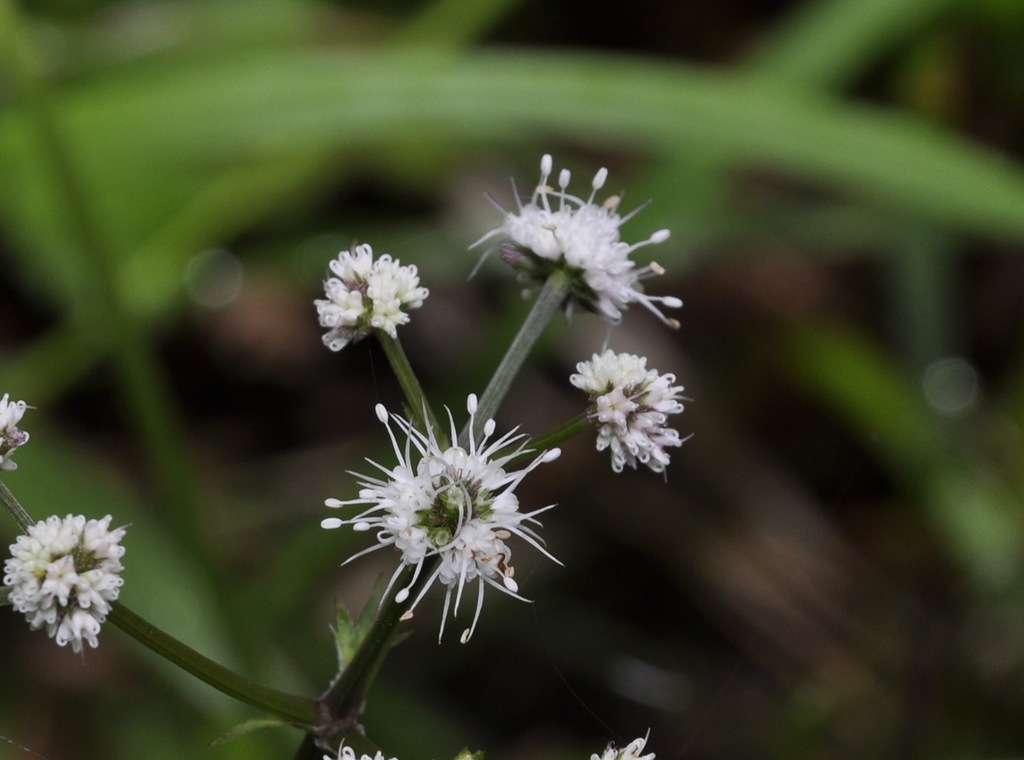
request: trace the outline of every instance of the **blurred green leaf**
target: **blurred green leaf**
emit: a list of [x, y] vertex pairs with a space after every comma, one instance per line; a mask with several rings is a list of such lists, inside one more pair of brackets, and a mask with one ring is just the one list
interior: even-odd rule
[[828, 89], [835, 89], [849, 83], [854, 76], [861, 74], [888, 49], [894, 47], [912, 33], [925, 27], [960, 0], [903, 0], [899, 3], [888, 0], [820, 0], [799, 5], [792, 13], [745, 61], [750, 70], [787, 86]]
[[[1024, 176], [1019, 167], [946, 130], [899, 113], [771, 87], [758, 78], [639, 60], [526, 52], [472, 54], [454, 60], [419, 49], [380, 54], [364, 51], [273, 50], [230, 59], [124, 72], [66, 94], [63, 109], [65, 130], [114, 249], [130, 253], [133, 272], [154, 253], [142, 245], [198, 198], [202, 187], [246, 166], [287, 166], [287, 157], [321, 156], [362, 145], [383, 152], [388, 143], [406, 141], [419, 132], [471, 139], [502, 139], [524, 129], [587, 135], [600, 143], [644, 144], [652, 151], [712, 152], [728, 163], [768, 165], [956, 230], [1024, 239]], [[24, 245], [26, 255], [48, 261], [50, 271], [60, 270], [66, 245], [53, 209], [45, 209], [46, 187], [25, 154], [26, 126], [15, 108], [0, 118], [0, 166], [11, 180], [0, 211]], [[211, 245], [228, 218], [246, 207], [241, 198], [205, 221]], [[372, 150], [359, 158], [364, 165], [375, 162]]]
[[841, 327], [817, 324], [791, 329], [787, 334], [785, 366], [800, 385], [810, 388], [843, 418], [844, 422], [859, 433], [870, 448], [879, 452], [893, 471], [919, 485], [948, 464], [951, 454], [944, 435], [920, 393], [892, 360], [858, 333]]
[[794, 379], [827, 404], [860, 439], [866, 447], [878, 454], [897, 483], [920, 504], [921, 515], [982, 587], [997, 593], [1018, 580], [1024, 554], [1020, 537], [1024, 524], [1024, 514], [1009, 490], [987, 466], [964, 455], [952, 443], [950, 430], [928, 406], [922, 395], [898, 365], [860, 335], [846, 329], [821, 324], [791, 329], [787, 335], [786, 366]]
[[216, 746], [228, 743], [252, 732], [269, 728], [279, 728], [284, 727], [291, 728], [290, 724], [280, 719], [272, 718], [261, 718], [248, 720], [237, 725], [214, 740], [210, 746]]
[[441, 0], [425, 4], [422, 12], [415, 18], [404, 25], [398, 33], [388, 41], [392, 44], [420, 44], [434, 47], [447, 46], [452, 52], [477, 40], [488, 30], [520, 4], [522, 0]]
[[[352, 660], [368, 634], [376, 618], [387, 582], [382, 577], [376, 583], [358, 617], [354, 619], [342, 603], [336, 603], [336, 617], [335, 640], [338, 659], [339, 671], [343, 671]], [[391, 645], [396, 644], [404, 635], [398, 634]]]

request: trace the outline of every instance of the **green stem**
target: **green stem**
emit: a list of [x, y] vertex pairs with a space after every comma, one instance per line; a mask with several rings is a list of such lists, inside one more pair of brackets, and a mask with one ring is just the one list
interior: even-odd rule
[[[393, 637], [410, 600], [415, 599], [415, 592], [411, 593], [408, 599], [400, 603], [395, 600], [394, 589], [407, 587], [415, 569], [411, 566], [405, 569], [393, 585], [388, 598], [383, 603], [365, 639], [353, 658], [345, 667], [340, 676], [319, 700], [336, 721], [355, 721], [361, 712], [367, 691], [392, 643]], [[437, 559], [425, 560], [420, 576], [421, 581], [429, 578]]]
[[0, 502], [12, 517], [20, 526], [23, 532], [27, 532], [28, 528], [35, 524], [35, 522], [12, 493], [4, 481], [0, 478]]
[[94, 344], [103, 347], [110, 346], [121, 383], [129, 418], [136, 424], [166, 505], [165, 513], [174, 516], [178, 536], [184, 545], [194, 549], [203, 532], [194, 492], [183, 453], [182, 439], [170, 401], [170, 389], [137, 318], [126, 307], [109, 246], [93, 204], [90, 193], [60, 125], [58, 109], [34, 54], [26, 23], [14, 0], [0, 0], [0, 57], [23, 104], [23, 114], [38, 151], [38, 171], [47, 178], [54, 205], [54, 223], [63, 225], [78, 257], [74, 272], [78, 286], [73, 295], [72, 316], [80, 320], [78, 328], [84, 341], [99, 335]]
[[[555, 271], [547, 279], [527, 317], [480, 398], [475, 419], [474, 435], [479, 435], [486, 421], [494, 416], [532, 348], [547, 325], [562, 306], [570, 286], [568, 275], [561, 271]], [[469, 434], [468, 425], [460, 433], [459, 440], [464, 446], [467, 442]]]
[[[393, 642], [397, 628], [411, 600], [416, 599], [417, 589], [413, 589], [405, 601], [397, 603], [393, 589], [406, 587], [411, 581], [414, 570], [411, 566], [406, 568], [393, 585], [388, 598], [383, 603], [365, 638], [352, 660], [346, 664], [340, 675], [317, 702], [327, 721], [326, 729], [316, 733], [321, 738], [335, 744], [344, 736], [360, 732], [359, 720], [368, 690]], [[317, 754], [313, 732], [309, 732], [300, 746], [294, 760], [320, 760], [323, 753]], [[425, 561], [420, 573], [419, 585], [428, 580], [438, 560], [435, 556]]]
[[387, 332], [377, 329], [374, 333], [383, 349], [406, 397], [409, 407], [409, 413], [415, 426], [423, 432], [433, 431], [440, 441], [446, 437], [444, 429], [440, 427], [428, 402], [416, 375], [399, 340], [390, 336]]
[[207, 658], [148, 622], [121, 604], [114, 602], [109, 618], [113, 623], [147, 647], [218, 690], [229, 696], [303, 727], [313, 727], [321, 724], [321, 716], [314, 700], [282, 692], [262, 686]]
[[529, 449], [510, 461], [510, 466], [520, 461], [534, 458], [537, 452], [551, 450], [563, 442], [592, 429], [593, 425], [585, 411], [540, 437], [531, 438], [529, 442]]
[[[399, 603], [392, 594], [382, 605], [362, 645], [334, 683], [317, 701], [331, 728], [314, 736], [313, 731], [306, 735], [295, 756], [295, 760], [318, 760], [322, 751], [315, 746], [317, 737], [332, 741], [359, 729], [358, 722], [368, 690], [394, 640], [395, 633], [410, 599], [415, 599], [417, 591], [413, 588], [407, 600]], [[521, 328], [480, 399], [476, 418], [480, 426], [494, 414], [535, 343], [562, 304], [569, 287], [568, 277], [557, 271], [549, 277]], [[377, 336], [399, 380], [411, 408], [411, 416], [422, 430], [432, 430], [439, 437], [444, 434], [433, 415], [400, 343], [382, 331], [376, 331]], [[586, 424], [585, 416], [581, 423], [576, 420], [558, 429], [544, 439], [553, 441], [556, 434], [567, 437], [579, 432]], [[426, 561], [420, 571], [420, 584], [429, 579], [438, 560], [435, 556]], [[410, 583], [414, 570], [409, 566], [392, 585], [396, 588], [404, 588]], [[468, 428], [461, 432], [460, 439], [468, 438]]]

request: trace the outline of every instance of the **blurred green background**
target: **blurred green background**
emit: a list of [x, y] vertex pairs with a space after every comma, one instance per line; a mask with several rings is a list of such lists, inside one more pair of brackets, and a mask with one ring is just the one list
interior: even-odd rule
[[[579, 193], [599, 166], [610, 167], [609, 191], [626, 190], [625, 208], [654, 199], [624, 230], [631, 242], [669, 226], [672, 240], [649, 250], [670, 273], [649, 286], [685, 299], [676, 333], [635, 308], [612, 334], [610, 347], [646, 354], [652, 367], [676, 374], [693, 400], [676, 426], [694, 438], [675, 454], [666, 482], [648, 472], [613, 474], [591, 438], [576, 440], [521, 488], [524, 505], [560, 504], [545, 516], [545, 538], [565, 570], [519, 546], [516, 575], [532, 606], [491, 594], [471, 644], [435, 643], [439, 599], [425, 603], [370, 695], [368, 735], [401, 760], [447, 759], [466, 744], [497, 760], [580, 758], [648, 731], [658, 758], [1024, 758], [1024, 354], [1024, 4], [1016, 0], [643, 0], [608, 11], [572, 0], [459, 0], [313, 3], [282, 0], [2, 2], [0, 20], [0, 389], [37, 406], [22, 422], [33, 438], [5, 480], [35, 517], [73, 512], [130, 523], [124, 602], [199, 650], [266, 684], [308, 695], [323, 691], [331, 674], [333, 600], [357, 607], [395, 558], [381, 553], [338, 567], [366, 538], [318, 529], [324, 497], [351, 498], [363, 456], [388, 457], [372, 404], [401, 402], [383, 356], [367, 341], [334, 356], [322, 346], [313, 308], [329, 258], [356, 239], [417, 266], [432, 296], [400, 335], [432, 398], [461, 407], [466, 392], [480, 390], [527, 306], [497, 259], [466, 281], [479, 253], [466, 247], [500, 220], [484, 193], [511, 204], [510, 176], [528, 191], [544, 151], [572, 170]], [[84, 658], [58, 648], [8, 611], [0, 611], [0, 737], [0, 758], [290, 758], [300, 734], [279, 728], [209, 749], [209, 742], [255, 712], [170, 669], [111, 625]], [[536, 435], [580, 410], [567, 375], [605, 340], [605, 326], [587, 315], [551, 326], [537, 363], [518, 380], [500, 421]], [[13, 541], [14, 522], [0, 519], [0, 539]]]

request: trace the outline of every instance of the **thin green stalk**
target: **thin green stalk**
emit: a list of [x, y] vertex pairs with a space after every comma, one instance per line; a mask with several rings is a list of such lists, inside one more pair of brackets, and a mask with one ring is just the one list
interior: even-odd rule
[[[318, 701], [330, 728], [314, 736], [313, 731], [306, 735], [295, 756], [295, 760], [318, 760], [322, 751], [316, 747], [316, 736], [332, 741], [359, 729], [358, 722], [368, 690], [394, 640], [395, 633], [409, 602], [417, 596], [414, 588], [407, 599], [400, 603], [392, 596], [383, 603], [366, 638], [353, 658], [346, 666], [338, 678]], [[495, 413], [515, 377], [540, 335], [562, 305], [569, 287], [568, 277], [558, 271], [549, 277], [521, 328], [480, 399], [476, 417], [480, 425]], [[399, 380], [411, 408], [411, 414], [418, 427], [431, 430], [440, 437], [444, 430], [437, 424], [414, 373], [398, 341], [379, 331], [377, 335]], [[438, 559], [434, 557], [426, 561], [420, 571], [420, 584], [429, 580]], [[410, 583], [414, 570], [410, 566], [395, 582], [394, 587], [403, 588]], [[568, 436], [579, 432], [580, 424], [567, 424], [552, 433]], [[460, 435], [461, 440], [469, 437], [468, 427]]]
[[423, 432], [433, 431], [440, 441], [445, 437], [444, 428], [440, 427], [429, 404], [400, 342], [397, 338], [393, 338], [384, 330], [374, 330], [376, 335], [403, 390], [409, 406], [409, 412], [416, 427]]
[[[562, 306], [570, 287], [569, 277], [563, 271], [555, 271], [547, 279], [527, 317], [479, 400], [474, 434], [479, 435], [486, 420], [494, 416], [534, 345], [548, 324]], [[468, 424], [460, 433], [459, 440], [463, 445], [467, 444], [469, 433]]]
[[531, 459], [536, 456], [536, 452], [551, 450], [563, 442], [592, 429], [593, 426], [585, 411], [542, 436], [529, 439], [529, 450], [524, 452], [509, 462], [509, 466], [524, 460]]
[[74, 312], [83, 341], [92, 336], [108, 335], [111, 341], [96, 341], [96, 345], [113, 345], [112, 353], [121, 382], [129, 418], [135, 424], [151, 462], [169, 516], [173, 519], [182, 544], [193, 548], [203, 533], [179, 430], [172, 410], [170, 389], [137, 319], [126, 309], [109, 248], [85, 182], [61, 128], [58, 110], [34, 55], [27, 26], [14, 0], [0, 0], [0, 57], [23, 106], [23, 113], [38, 147], [39, 171], [47, 176], [55, 204], [55, 219], [65, 226], [81, 260], [75, 274], [80, 284], [74, 304]]
[[12, 517], [19, 525], [24, 533], [27, 529], [36, 523], [35, 522], [12, 493], [4, 481], [0, 478], [0, 502]]
[[123, 605], [115, 602], [109, 616], [110, 621], [144, 645], [198, 678], [227, 695], [300, 726], [313, 727], [321, 723], [321, 715], [313, 699], [292, 695], [262, 686], [207, 658], [153, 625], [136, 614]]
[[960, 300], [963, 290], [953, 241], [950, 236], [923, 226], [908, 226], [901, 249], [886, 259], [884, 273], [887, 277], [891, 331], [899, 343], [905, 365], [911, 372], [923, 374], [929, 365], [938, 359], [956, 354], [964, 348], [965, 340], [961, 326], [967, 323]]

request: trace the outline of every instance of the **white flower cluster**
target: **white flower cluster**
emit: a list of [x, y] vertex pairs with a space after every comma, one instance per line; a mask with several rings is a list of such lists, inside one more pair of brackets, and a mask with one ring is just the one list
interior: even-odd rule
[[5, 393], [0, 400], [0, 471], [10, 471], [17, 468], [17, 464], [10, 459], [14, 451], [28, 441], [30, 436], [26, 431], [20, 430], [17, 426], [26, 410], [29, 408], [25, 401], [14, 402], [9, 400], [9, 394]]
[[[462, 635], [463, 644], [473, 633], [482, 607], [485, 584], [520, 600], [511, 562], [511, 550], [504, 541], [514, 534], [557, 562], [543, 547], [541, 539], [528, 524], [540, 525], [534, 516], [554, 505], [523, 514], [514, 490], [531, 470], [558, 457], [558, 448], [542, 453], [523, 469], [507, 473], [505, 466], [525, 452], [523, 437], [513, 430], [492, 441], [496, 423], [487, 419], [480, 441], [471, 436], [467, 448], [457, 445], [442, 447], [434, 433], [422, 434], [409, 422], [377, 405], [377, 417], [387, 426], [398, 464], [390, 469], [370, 460], [387, 477], [381, 478], [362, 476], [359, 498], [346, 501], [330, 499], [325, 502], [331, 509], [353, 505], [370, 505], [361, 513], [350, 519], [328, 518], [320, 524], [328, 530], [351, 524], [356, 531], [376, 531], [377, 544], [347, 560], [392, 544], [401, 554], [401, 561], [390, 581], [388, 590], [407, 566], [416, 568], [411, 582], [395, 596], [399, 603], [407, 599], [428, 558], [439, 560], [406, 613], [408, 617], [435, 581], [447, 586], [439, 638], [443, 632], [454, 589], [453, 617], [457, 614], [464, 587], [475, 579], [478, 583], [477, 605], [472, 624]], [[467, 403], [472, 431], [477, 405], [476, 396], [470, 395]], [[458, 440], [455, 426], [449, 411], [451, 441]], [[398, 437], [392, 428], [391, 422], [398, 428]]]
[[121, 558], [126, 550], [119, 544], [125, 533], [125, 527], [109, 530], [110, 515], [98, 520], [69, 515], [62, 519], [54, 515], [32, 526], [10, 546], [11, 557], [5, 561], [3, 584], [10, 588], [9, 600], [16, 611], [23, 613], [33, 630], [46, 626], [48, 634], [61, 646], [70, 643], [75, 652], [82, 652], [84, 640], [94, 648], [98, 646], [97, 636], [123, 583]]
[[636, 739], [622, 749], [617, 749], [614, 745], [609, 744], [601, 756], [595, 753], [591, 755], [591, 760], [652, 760], [656, 757], [655, 753], [649, 753], [645, 755], [641, 755], [647, 741], [647, 737], [641, 737]]
[[657, 316], [662, 322], [674, 328], [678, 327], [678, 321], [665, 317], [656, 304], [672, 308], [682, 306], [680, 299], [670, 296], [651, 296], [644, 293], [641, 280], [665, 271], [656, 263], [637, 269], [630, 256], [637, 248], [666, 241], [671, 233], [666, 229], [657, 231], [646, 240], [630, 245], [620, 240], [620, 227], [637, 213], [639, 208], [623, 217], [617, 211], [621, 196], [613, 195], [600, 204], [594, 202], [595, 193], [605, 185], [608, 172], [602, 167], [593, 178], [591, 195], [586, 200], [567, 193], [571, 173], [564, 168], [559, 175], [557, 190], [548, 185], [553, 163], [551, 155], [543, 155], [540, 180], [529, 202], [523, 205], [516, 193], [517, 210], [512, 212], [495, 203], [505, 215], [502, 225], [483, 236], [474, 246], [496, 235], [503, 235], [512, 244], [503, 247], [505, 257], [513, 266], [544, 278], [548, 272], [543, 262], [554, 262], [565, 267], [573, 278], [573, 296], [576, 301], [614, 323], [618, 323], [629, 304], [637, 302]]
[[394, 339], [397, 327], [410, 321], [406, 311], [421, 307], [430, 291], [420, 286], [416, 266], [404, 266], [387, 254], [375, 259], [371, 245], [363, 244], [354, 247], [351, 251], [343, 251], [328, 265], [335, 276], [327, 279], [324, 284], [326, 299], [315, 300], [321, 326], [329, 329], [322, 341], [333, 351], [339, 351], [351, 342], [357, 341], [369, 334], [372, 329], [382, 329]]
[[373, 757], [367, 754], [357, 755], [352, 748], [342, 745], [336, 754], [327, 754], [323, 755], [323, 760], [397, 760], [397, 758], [386, 759], [382, 752], [378, 751]]
[[595, 354], [590, 360], [577, 363], [577, 373], [569, 378], [573, 385], [589, 394], [591, 404], [588, 415], [598, 428], [597, 450], [611, 449], [612, 470], [620, 473], [626, 464], [635, 469], [638, 461], [646, 465], [654, 472], [663, 472], [670, 459], [665, 447], [681, 445], [683, 441], [676, 430], [667, 427], [668, 415], [682, 412], [684, 407], [680, 400], [683, 387], [673, 385], [676, 379], [673, 374], [663, 374], [646, 368], [646, 358], [624, 353], [619, 354], [607, 349], [602, 355]]

